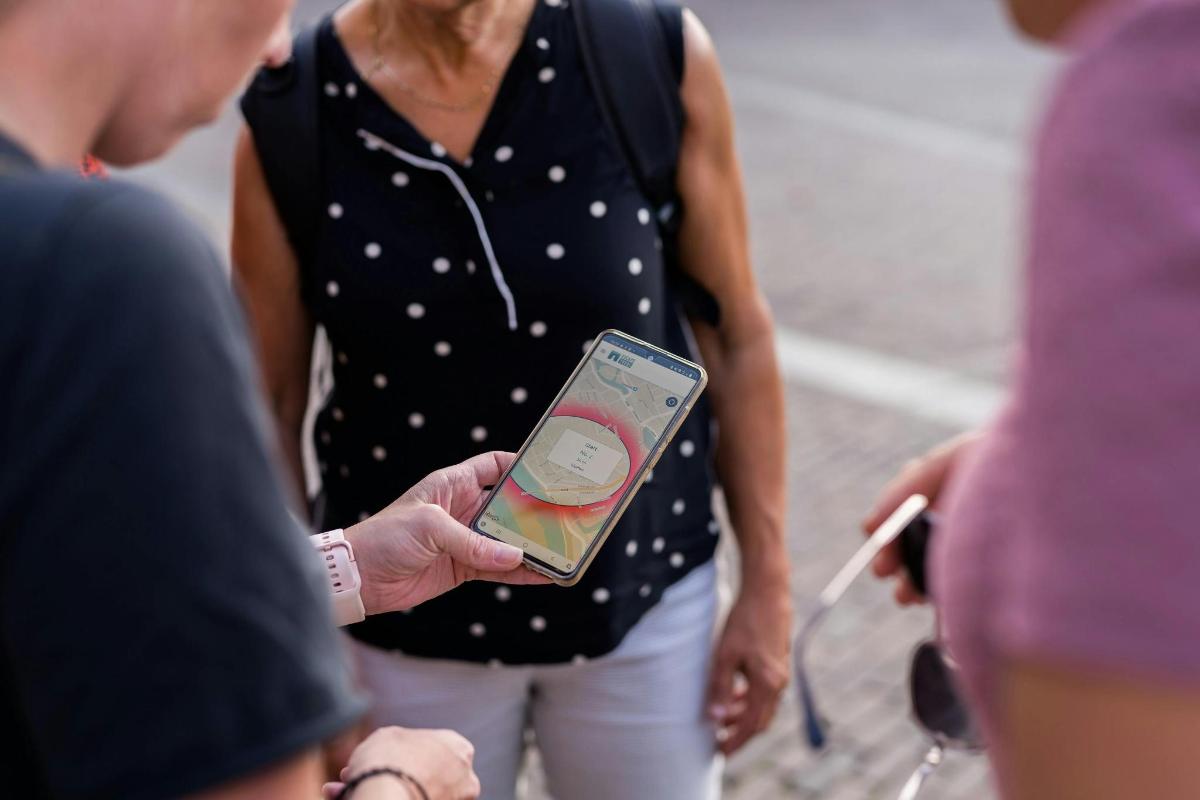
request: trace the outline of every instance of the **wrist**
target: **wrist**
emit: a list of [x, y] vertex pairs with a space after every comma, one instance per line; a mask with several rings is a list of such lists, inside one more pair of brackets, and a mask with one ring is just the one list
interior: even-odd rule
[[417, 800], [417, 796], [411, 786], [397, 779], [389, 779], [382, 777], [367, 781], [344, 795], [344, 800]]
[[790, 564], [785, 547], [781, 543], [776, 546], [765, 547], [761, 546], [747, 551], [743, 550], [740, 555], [740, 569], [742, 592], [762, 592], [767, 594], [780, 591], [786, 593], [790, 592]]
[[369, 520], [344, 529], [344, 536], [354, 549], [360, 584], [360, 595], [365, 615], [369, 616], [388, 610], [380, 608], [380, 602], [377, 591], [378, 587], [372, 568], [376, 560], [371, 543], [371, 537], [367, 535], [364, 526], [368, 524]]
[[362, 621], [366, 617], [361, 596], [361, 578], [352, 544], [346, 538], [342, 529], [311, 535], [310, 541], [316, 549], [331, 596], [335, 622], [339, 627]]
[[419, 800], [429, 800], [429, 796], [423, 785], [411, 774], [403, 770], [389, 767], [374, 767], [355, 773], [346, 783], [338, 800], [397, 800], [401, 798]]
[[786, 582], [774, 581], [767, 583], [756, 583], [747, 581], [742, 584], [736, 599], [736, 603], [751, 604], [765, 611], [774, 608], [790, 608], [792, 603], [790, 588]]

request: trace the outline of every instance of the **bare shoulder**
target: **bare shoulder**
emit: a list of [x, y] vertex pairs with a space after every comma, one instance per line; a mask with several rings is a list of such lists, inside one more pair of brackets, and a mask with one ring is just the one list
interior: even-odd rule
[[710, 128], [728, 116], [728, 100], [715, 44], [709, 32], [697, 15], [689, 9], [683, 9], [685, 66], [681, 94], [686, 115], [690, 127]]
[[1200, 693], [1193, 681], [1140, 678], [1121, 674], [1017, 661], [1004, 679], [1008, 700], [1005, 712], [1012, 788], [1018, 797], [1085, 797], [1100, 800], [1135, 797], [1177, 800], [1195, 797], [1194, 788], [1200, 781], [1200, 763], [1191, 747], [1200, 719]]
[[710, 79], [713, 74], [719, 76], [720, 70], [716, 47], [711, 35], [701, 20], [691, 9], [685, 8], [683, 12], [684, 45], [685, 57], [684, 88], [694, 81]]
[[703, 59], [716, 59], [716, 51], [711, 35], [696, 13], [686, 7], [683, 11], [683, 18], [685, 49], [688, 63], [694, 58]]

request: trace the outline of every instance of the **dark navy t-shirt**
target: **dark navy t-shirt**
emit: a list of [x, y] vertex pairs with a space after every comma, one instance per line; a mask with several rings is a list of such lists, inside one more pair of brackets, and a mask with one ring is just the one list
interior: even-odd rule
[[0, 137], [0, 452], [0, 740], [0, 796], [19, 798], [169, 798], [211, 788], [297, 754], [344, 729], [358, 717], [362, 705], [352, 693], [316, 560], [302, 532], [289, 517], [269, 449], [242, 321], [218, 260], [205, 240], [161, 199], [134, 187], [39, 171], [15, 146]]

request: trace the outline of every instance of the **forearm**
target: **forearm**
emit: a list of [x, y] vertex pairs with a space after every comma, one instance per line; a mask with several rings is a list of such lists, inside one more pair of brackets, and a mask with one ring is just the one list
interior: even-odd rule
[[313, 749], [245, 776], [238, 777], [220, 786], [189, 795], [186, 800], [257, 800], [261, 798], [285, 798], [318, 797], [321, 783], [320, 762], [317, 751]]
[[298, 422], [276, 417], [276, 427], [285, 479], [294, 490], [299, 512], [304, 519], [309, 518], [307, 483], [303, 465], [302, 420]]
[[244, 300], [256, 346], [263, 390], [275, 421], [281, 454], [303, 508], [306, 494], [301, 445], [302, 427], [309, 399], [315, 323], [304, 302], [301, 289], [301, 268], [274, 205], [249, 129], [243, 128], [237, 144], [231, 249], [234, 283]]
[[787, 586], [788, 562], [785, 544], [786, 478], [786, 431], [783, 389], [774, 348], [772, 329], [767, 319], [752, 332], [738, 337], [725, 337], [719, 345], [719, 377], [712, 398], [720, 432], [717, 456], [717, 472], [724, 490], [734, 532], [738, 540], [744, 579], [752, 579], [756, 585]]

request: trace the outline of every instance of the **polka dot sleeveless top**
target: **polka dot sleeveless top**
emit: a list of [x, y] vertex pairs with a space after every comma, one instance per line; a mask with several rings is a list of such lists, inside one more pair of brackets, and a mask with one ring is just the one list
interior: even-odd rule
[[[598, 332], [613, 327], [674, 351], [688, 353], [688, 339], [666, 280], [657, 225], [603, 122], [583, 66], [568, 2], [539, 2], [471, 156], [460, 164], [393, 111], [357, 73], [327, 18], [318, 38], [324, 225], [305, 283], [305, 301], [333, 344], [333, 390], [316, 423], [314, 436], [324, 487], [323, 527], [345, 526], [381, 509], [428, 472], [490, 449], [518, 450]], [[505, 587], [473, 582], [409, 612], [373, 617], [351, 631], [360, 640], [413, 655], [509, 664], [570, 662], [610, 652], [671, 584], [712, 557], [719, 529], [711, 514], [710, 416], [703, 404], [693, 413], [579, 586]]]

